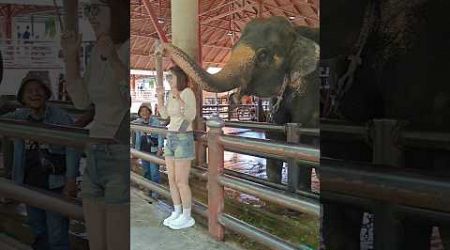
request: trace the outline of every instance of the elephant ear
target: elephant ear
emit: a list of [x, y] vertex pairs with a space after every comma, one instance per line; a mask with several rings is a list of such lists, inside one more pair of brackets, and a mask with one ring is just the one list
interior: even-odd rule
[[293, 46], [293, 50], [291, 52], [292, 57], [290, 62], [291, 67], [290, 74], [290, 85], [295, 89], [301, 88], [300, 87], [302, 79], [315, 71], [318, 65], [320, 53], [319, 45], [313, 41], [309, 39], [299, 35], [296, 41]]

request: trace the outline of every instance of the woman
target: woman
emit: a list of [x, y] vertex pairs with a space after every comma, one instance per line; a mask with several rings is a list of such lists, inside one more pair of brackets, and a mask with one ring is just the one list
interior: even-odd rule
[[129, 109], [130, 105], [129, 82], [129, 1], [123, 0], [107, 1], [107, 5], [97, 1], [84, 5], [84, 14], [88, 17], [96, 36], [96, 43], [91, 56], [89, 64], [83, 77], [80, 74], [78, 61], [81, 42], [81, 35], [70, 32], [65, 32], [62, 37], [62, 44], [66, 68], [67, 90], [76, 108], [85, 109], [93, 104], [95, 109], [93, 121], [89, 126], [89, 135], [100, 143], [87, 146], [87, 166], [83, 176], [82, 188], [83, 208], [86, 223], [90, 249], [101, 249], [116, 250], [129, 249], [129, 200], [130, 182], [129, 177], [130, 167], [129, 144]]
[[[138, 150], [153, 154], [159, 156], [163, 155], [162, 154], [163, 137], [161, 135], [149, 134], [138, 131], [136, 134], [135, 147]], [[162, 126], [158, 118], [152, 114], [152, 108], [142, 103], [138, 111], [139, 118], [133, 122], [138, 123], [143, 125], [158, 126]], [[156, 183], [160, 183], [160, 178], [159, 165], [152, 162], [142, 160], [142, 166], [145, 172], [144, 177]]]
[[167, 169], [171, 196], [174, 206], [174, 210], [170, 216], [164, 220], [163, 224], [173, 229], [181, 229], [190, 227], [194, 225], [195, 221], [191, 216], [191, 208], [192, 202], [191, 191], [189, 185], [189, 175], [191, 166], [191, 162], [195, 157], [194, 139], [193, 134], [192, 127], [196, 114], [196, 101], [194, 93], [191, 89], [187, 87], [187, 78], [184, 72], [178, 66], [170, 69], [171, 75], [167, 76], [170, 83], [171, 91], [168, 97], [167, 103], [164, 103], [164, 90], [159, 87], [157, 89], [159, 113], [163, 119], [171, 118], [168, 127], [167, 143], [165, 147], [165, 160]]

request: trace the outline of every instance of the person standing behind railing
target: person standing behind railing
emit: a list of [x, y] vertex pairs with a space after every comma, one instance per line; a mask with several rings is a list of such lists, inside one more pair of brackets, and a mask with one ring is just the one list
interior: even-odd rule
[[84, 15], [88, 18], [96, 36], [96, 43], [84, 76], [80, 76], [80, 70], [78, 61], [81, 44], [81, 35], [70, 31], [65, 31], [61, 39], [64, 55], [66, 70], [67, 90], [75, 106], [80, 109], [85, 109], [94, 103], [95, 111], [93, 122], [89, 125], [89, 133], [90, 137], [101, 142], [91, 145], [87, 149], [87, 165], [83, 177], [82, 186], [83, 210], [86, 223], [90, 249], [126, 250], [130, 248], [129, 228], [130, 228], [130, 134], [129, 128], [131, 100], [129, 86], [129, 25], [130, 5], [129, 1], [123, 0], [106, 1], [90, 0], [91, 4], [84, 4]]
[[[146, 132], [136, 131], [135, 149], [159, 156], [163, 155], [162, 154], [163, 140], [163, 136], [150, 133], [150, 134], [144, 133]], [[157, 117], [152, 114], [151, 105], [150, 107], [142, 103], [138, 111], [139, 118], [132, 122], [143, 125], [157, 126], [161, 126], [161, 123]], [[160, 183], [160, 166], [155, 163], [143, 160], [142, 161], [142, 166], [144, 169], [144, 177], [156, 183]], [[156, 192], [150, 195], [155, 198], [157, 198]]]
[[[67, 148], [63, 146], [53, 145], [49, 145], [29, 140], [14, 139], [14, 151], [12, 175], [12, 180], [18, 184], [25, 184], [30, 186], [48, 190], [58, 194], [64, 194], [70, 198], [76, 196], [77, 189], [76, 184], [76, 177], [78, 176], [79, 160], [78, 155], [74, 149]], [[41, 78], [29, 74], [28, 76], [24, 78], [17, 94], [17, 100], [26, 107], [20, 108], [13, 112], [2, 115], [2, 118], [30, 121], [34, 123], [47, 124], [72, 125], [74, 123], [68, 113], [56, 107], [47, 104], [47, 102], [52, 95], [50, 89]], [[61, 214], [29, 206], [27, 206], [27, 219], [35, 236], [35, 240], [33, 244], [33, 249], [44, 250], [69, 250], [69, 219]]]
[[158, 105], [161, 116], [164, 119], [170, 118], [166, 145], [164, 149], [166, 166], [168, 171], [169, 186], [174, 206], [174, 210], [170, 216], [163, 221], [163, 224], [173, 229], [181, 229], [190, 227], [194, 225], [195, 221], [191, 216], [192, 197], [189, 182], [189, 177], [191, 166], [191, 162], [195, 157], [195, 153], [194, 138], [192, 126], [196, 115], [196, 100], [194, 92], [187, 85], [187, 75], [178, 67], [174, 67], [170, 69], [171, 75], [166, 76], [170, 83], [171, 91], [168, 96], [167, 103], [164, 103], [164, 90], [158, 86], [157, 89]]

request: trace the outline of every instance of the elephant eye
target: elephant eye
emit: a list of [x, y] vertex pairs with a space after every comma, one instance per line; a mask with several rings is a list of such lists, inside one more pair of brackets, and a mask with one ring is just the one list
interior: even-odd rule
[[257, 62], [257, 63], [264, 64], [264, 65], [268, 63], [269, 63], [269, 51], [265, 49], [259, 49], [257, 52], [256, 58]]
[[267, 57], [267, 52], [265, 51], [263, 51], [259, 53], [258, 58], [260, 61], [264, 61]]

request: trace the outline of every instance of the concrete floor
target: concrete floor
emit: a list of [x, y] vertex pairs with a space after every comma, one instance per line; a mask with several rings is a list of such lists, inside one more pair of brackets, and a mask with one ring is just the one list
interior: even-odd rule
[[213, 250], [238, 250], [240, 248], [216, 241], [207, 235], [207, 230], [202, 226], [197, 224], [192, 228], [184, 230], [172, 230], [166, 227], [161, 223], [163, 219], [169, 216], [170, 212], [168, 207], [160, 203], [154, 201], [152, 205], [148, 203], [148, 198], [140, 191], [132, 188], [131, 197], [131, 223], [130, 227], [131, 241], [131, 250]]

